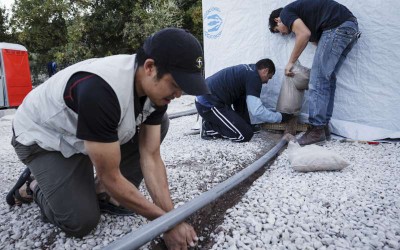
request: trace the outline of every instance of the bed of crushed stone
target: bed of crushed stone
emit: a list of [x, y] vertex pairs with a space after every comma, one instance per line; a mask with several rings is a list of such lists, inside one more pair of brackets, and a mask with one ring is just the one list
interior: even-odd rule
[[223, 222], [211, 235], [215, 242], [213, 249], [400, 249], [400, 144], [381, 143], [380, 145], [370, 145], [355, 143], [342, 143], [338, 141], [326, 143], [325, 147], [338, 153], [351, 164], [341, 171], [330, 172], [299, 173], [291, 169], [287, 153], [283, 152], [274, 163], [252, 186], [239, 203], [227, 211]]
[[[199, 231], [200, 240], [198, 249], [400, 249], [400, 143], [382, 143], [378, 145], [369, 145], [331, 141], [324, 146], [339, 153], [352, 164], [340, 172], [299, 173], [292, 171], [285, 150], [258, 179], [246, 184], [250, 189], [238, 187], [239, 192], [224, 196], [229, 200], [238, 195], [237, 201], [220, 201], [216, 206], [222, 209], [212, 209], [221, 219], [212, 220], [210, 213], [199, 213], [190, 219]], [[197, 116], [193, 115], [171, 120], [169, 132], [161, 147], [162, 156], [167, 167], [168, 177], [173, 201], [178, 206], [198, 196], [252, 163], [262, 154], [275, 145], [281, 135], [263, 131], [255, 136], [250, 142], [239, 144], [223, 140], [208, 141], [200, 140], [199, 135], [185, 135], [196, 122]], [[69, 237], [52, 225], [41, 222], [39, 208], [34, 204], [25, 205], [10, 208], [4, 200], [8, 191], [14, 184], [24, 167], [18, 160], [10, 144], [12, 115], [7, 115], [0, 119], [0, 249], [101, 249], [117, 239], [135, 230], [149, 221], [140, 216], [121, 217], [102, 214], [99, 225], [91, 234], [81, 239]], [[193, 98], [184, 97], [173, 101], [167, 112], [172, 113], [193, 108]], [[156, 248], [153, 244], [147, 244], [143, 249]], [[147, 194], [143, 184], [141, 190]]]

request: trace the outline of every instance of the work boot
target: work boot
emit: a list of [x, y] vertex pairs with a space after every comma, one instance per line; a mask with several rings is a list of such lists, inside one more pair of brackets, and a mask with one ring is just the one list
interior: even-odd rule
[[317, 143], [321, 143], [325, 141], [326, 141], [325, 130], [325, 126], [310, 126], [307, 130], [305, 134], [298, 140], [298, 143], [303, 146], [304, 145], [314, 144]]
[[328, 123], [324, 128], [325, 136], [327, 141], [330, 141], [331, 139], [331, 132], [329, 128], [329, 127]]

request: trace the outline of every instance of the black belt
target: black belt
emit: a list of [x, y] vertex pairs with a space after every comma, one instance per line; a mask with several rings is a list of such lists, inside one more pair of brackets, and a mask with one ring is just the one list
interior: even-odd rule
[[357, 19], [356, 17], [351, 17], [346, 21], [350, 21], [358, 24]]
[[[352, 17], [350, 18], [346, 21], [350, 21], [353, 22], [358, 25], [357, 18], [356, 17]], [[361, 34], [362, 33], [358, 31], [356, 34], [356, 37], [357, 39], [360, 38]]]

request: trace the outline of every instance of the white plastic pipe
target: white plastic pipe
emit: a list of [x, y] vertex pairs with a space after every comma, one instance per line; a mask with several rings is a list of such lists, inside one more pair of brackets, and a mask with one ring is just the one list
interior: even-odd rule
[[137, 230], [126, 235], [107, 246], [103, 249], [109, 250], [124, 249], [137, 249], [164, 232], [172, 228], [176, 225], [183, 221], [198, 210], [209, 204], [242, 182], [262, 167], [278, 153], [287, 143], [287, 139], [282, 138], [272, 149], [259, 159], [243, 170], [211, 189], [181, 206], [150, 222]]
[[197, 114], [197, 110], [196, 109], [192, 109], [190, 110], [178, 112], [171, 114], [168, 115], [169, 119], [180, 118], [178, 117], [186, 116], [190, 115]]

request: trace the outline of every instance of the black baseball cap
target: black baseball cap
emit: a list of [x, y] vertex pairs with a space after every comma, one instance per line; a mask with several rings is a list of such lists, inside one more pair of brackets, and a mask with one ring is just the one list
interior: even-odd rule
[[177, 28], [167, 28], [155, 33], [146, 39], [143, 46], [145, 54], [154, 60], [156, 64], [165, 68], [171, 74], [178, 85], [186, 94], [193, 95], [201, 95], [210, 93], [204, 79], [203, 71], [204, 67], [203, 52], [202, 48], [198, 40], [186, 30]]

